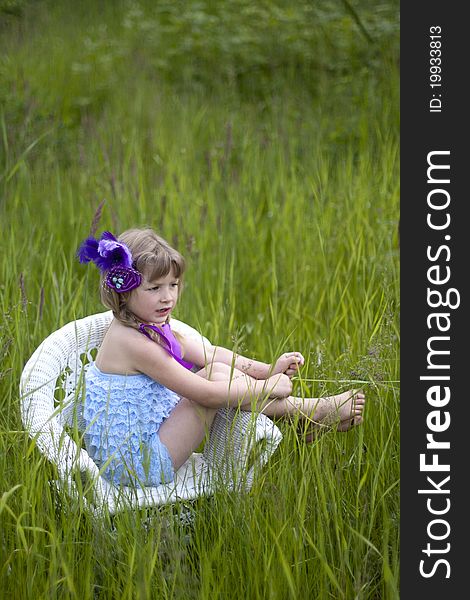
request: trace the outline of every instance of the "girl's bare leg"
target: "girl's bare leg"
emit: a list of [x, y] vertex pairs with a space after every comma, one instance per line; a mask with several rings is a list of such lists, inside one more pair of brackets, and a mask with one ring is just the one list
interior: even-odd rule
[[[303, 398], [291, 396], [280, 399], [266, 399], [262, 405], [254, 408], [250, 399], [241, 403], [240, 408], [244, 410], [256, 410], [271, 417], [293, 417], [297, 415], [303, 420], [310, 422], [315, 430], [334, 427], [339, 431], [345, 431], [362, 422], [362, 415], [365, 404], [365, 395], [359, 390], [350, 390], [341, 394], [320, 398]], [[215, 363], [200, 372], [201, 376], [207, 376], [211, 373], [210, 378], [225, 379], [249, 376], [240, 371], [222, 363]]]
[[[171, 456], [174, 469], [178, 470], [191, 455], [194, 450], [199, 446], [208, 432], [217, 411], [217, 408], [209, 408], [182, 397], [177, 405], [159, 429], [159, 438], [167, 448]], [[215, 363], [197, 373], [201, 377], [215, 381], [230, 381], [230, 367], [220, 363]]]
[[[365, 401], [364, 393], [353, 390], [338, 395], [324, 398], [302, 398], [290, 396], [282, 399], [267, 399], [253, 407], [251, 399], [241, 403], [240, 408], [247, 411], [254, 410], [272, 417], [292, 417], [299, 416], [303, 422], [311, 423], [314, 430], [335, 427], [340, 431], [345, 431], [361, 422]], [[207, 408], [183, 397], [159, 429], [159, 436], [169, 451], [175, 471], [181, 466], [201, 443], [208, 431], [217, 412], [217, 408]], [[222, 363], [215, 363], [198, 372], [198, 375], [212, 380], [227, 381], [236, 377], [248, 377], [247, 375]]]
[[[201, 443], [208, 432], [218, 409], [203, 406], [185, 398], [182, 398], [159, 429], [159, 438], [166, 446], [172, 459], [174, 469], [178, 470]], [[225, 368], [203, 369], [197, 373], [201, 377], [213, 380], [228, 380]]]
[[275, 417], [294, 416], [298, 415], [303, 423], [309, 423], [306, 441], [312, 441], [314, 433], [334, 427], [339, 431], [346, 431], [362, 422], [363, 418], [362, 414], [365, 406], [365, 395], [359, 390], [350, 390], [341, 394], [322, 398], [308, 398], [290, 397], [273, 401], [261, 411], [266, 415]]
[[203, 440], [208, 431], [218, 409], [204, 407], [183, 397], [161, 426], [159, 430], [159, 435], [160, 439], [167, 448], [172, 459], [174, 469], [178, 470], [190, 456]]

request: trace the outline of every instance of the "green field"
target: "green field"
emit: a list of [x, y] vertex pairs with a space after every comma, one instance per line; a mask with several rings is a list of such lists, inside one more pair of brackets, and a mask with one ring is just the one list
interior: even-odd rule
[[[2, 316], [0, 323], [0, 597], [5, 598], [109, 598], [386, 599], [399, 597], [399, 91], [398, 2], [345, 1], [299, 2], [237, 0], [172, 2], [4, 1], [0, 1], [0, 297]], [[316, 396], [361, 386], [368, 396], [364, 425], [346, 433], [329, 432], [307, 446], [290, 423], [279, 424], [285, 438], [248, 495], [221, 492], [191, 504], [192, 523], [180, 523], [178, 507], [125, 513], [102, 523], [48, 485], [57, 475], [23, 431], [19, 415], [19, 378], [25, 362], [44, 337], [67, 321], [100, 311], [97, 271], [79, 264], [74, 255], [104, 200], [97, 232], [150, 224], [187, 258], [186, 284], [175, 316], [197, 328], [213, 342], [268, 362], [284, 351], [299, 350], [307, 357], [301, 380], [295, 380], [295, 393]]]

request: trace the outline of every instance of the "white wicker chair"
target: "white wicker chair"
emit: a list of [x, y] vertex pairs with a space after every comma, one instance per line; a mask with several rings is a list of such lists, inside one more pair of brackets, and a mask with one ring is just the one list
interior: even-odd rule
[[[57, 466], [60, 486], [73, 496], [78, 496], [95, 511], [113, 514], [126, 507], [145, 507], [171, 503], [213, 493], [220, 485], [234, 489], [250, 489], [256, 470], [265, 464], [282, 438], [280, 431], [267, 416], [229, 409], [219, 409], [210, 431], [209, 438], [202, 453], [194, 453], [178, 471], [173, 482], [155, 487], [138, 488], [113, 485], [101, 476], [99, 468], [79, 443], [84, 430], [84, 423], [81, 414], [84, 387], [83, 376], [89, 362], [92, 358], [91, 352], [99, 347], [112, 318], [112, 312], [104, 312], [68, 323], [45, 339], [30, 358], [23, 371], [20, 385], [22, 421], [41, 453]], [[182, 322], [172, 319], [172, 330], [207, 341], [197, 331]], [[62, 400], [56, 398], [56, 392], [62, 388]], [[77, 479], [74, 475], [78, 470], [83, 476]], [[84, 498], [84, 489], [93, 492], [85, 494], [90, 503]], [[81, 489], [77, 482], [88, 482]]]

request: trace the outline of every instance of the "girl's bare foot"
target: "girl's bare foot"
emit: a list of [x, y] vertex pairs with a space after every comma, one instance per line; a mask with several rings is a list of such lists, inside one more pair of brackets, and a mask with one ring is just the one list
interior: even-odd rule
[[338, 426], [343, 425], [341, 431], [352, 426], [355, 417], [361, 417], [365, 403], [365, 396], [362, 391], [354, 390], [350, 390], [341, 394], [333, 396], [317, 399], [314, 416], [314, 420], [319, 422], [324, 425], [331, 425], [338, 424]]
[[329, 397], [321, 398], [313, 400], [315, 404], [312, 420], [312, 424], [305, 434], [305, 440], [309, 442], [313, 441], [322, 431], [330, 429], [336, 429], [337, 431], [344, 432], [363, 422], [362, 414], [365, 406], [365, 396], [362, 391], [354, 390], [350, 390], [341, 394]]

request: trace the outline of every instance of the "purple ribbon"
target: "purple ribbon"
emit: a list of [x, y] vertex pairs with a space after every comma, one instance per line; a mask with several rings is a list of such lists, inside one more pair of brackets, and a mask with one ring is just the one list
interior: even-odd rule
[[178, 341], [172, 332], [169, 324], [164, 324], [161, 329], [159, 327], [144, 323], [141, 323], [139, 327], [140, 331], [150, 339], [152, 339], [151, 335], [145, 330], [150, 329], [159, 334], [160, 338], [164, 341], [164, 349], [180, 364], [189, 370], [191, 370], [194, 365], [183, 360], [182, 357], [181, 347]]

